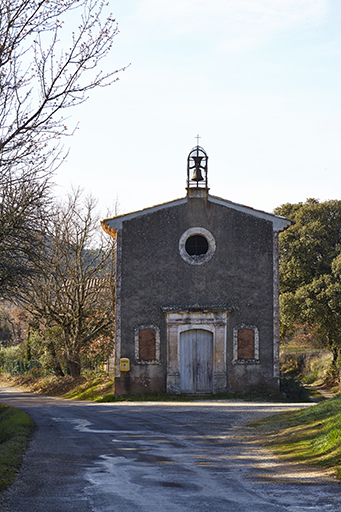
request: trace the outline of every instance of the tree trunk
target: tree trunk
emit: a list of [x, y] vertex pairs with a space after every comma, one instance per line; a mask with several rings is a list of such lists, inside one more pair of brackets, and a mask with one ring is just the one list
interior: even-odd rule
[[332, 346], [331, 350], [333, 355], [333, 359], [331, 364], [330, 373], [333, 378], [338, 382], [339, 384], [341, 380], [340, 376], [341, 366], [341, 348], [338, 346]]
[[52, 365], [51, 365], [54, 372], [57, 377], [64, 377], [64, 373], [61, 366], [60, 362], [58, 360], [54, 344], [53, 342], [48, 344], [47, 349], [50, 354], [52, 358]]
[[59, 362], [55, 362], [57, 363], [53, 364], [53, 370], [56, 376], [60, 377], [64, 377], [64, 373], [61, 366]]
[[80, 367], [80, 362], [74, 361], [69, 360], [68, 362], [67, 360], [67, 373], [73, 378], [78, 378], [80, 375], [81, 365]]

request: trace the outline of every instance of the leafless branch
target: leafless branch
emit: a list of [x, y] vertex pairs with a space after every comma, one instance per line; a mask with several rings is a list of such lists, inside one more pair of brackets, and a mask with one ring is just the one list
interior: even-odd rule
[[[106, 13], [107, 5], [104, 0], [1, 0], [0, 5], [0, 255], [9, 267], [0, 272], [0, 293], [8, 293], [13, 283], [15, 271], [19, 277], [17, 291], [21, 277], [26, 277], [28, 271], [27, 264], [32, 258], [42, 218], [47, 215], [46, 204], [49, 191], [48, 180], [65, 156], [62, 139], [74, 133], [75, 126], [68, 127], [67, 118], [70, 108], [84, 102], [92, 89], [109, 85], [118, 79], [118, 69], [103, 73], [99, 68], [99, 63], [106, 57], [112, 46], [114, 38], [118, 33], [118, 26], [111, 13]], [[24, 223], [26, 207], [28, 222]]]
[[112, 245], [99, 230], [99, 220], [96, 214], [96, 202], [91, 198], [87, 198], [84, 202], [79, 191], [75, 191], [73, 195], [69, 196], [67, 204], [54, 206], [54, 217], [49, 222], [49, 231], [42, 244], [43, 257], [37, 261], [37, 272], [28, 276], [20, 296], [21, 302], [30, 313], [49, 327], [58, 326], [62, 328], [65, 353], [70, 364], [75, 363], [79, 369], [81, 352], [95, 335], [111, 328], [113, 323], [111, 292], [111, 272], [115, 265], [112, 261]]

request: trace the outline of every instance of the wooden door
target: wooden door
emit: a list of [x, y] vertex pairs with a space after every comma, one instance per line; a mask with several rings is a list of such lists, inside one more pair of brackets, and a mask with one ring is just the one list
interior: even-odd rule
[[213, 333], [202, 329], [194, 329], [180, 333], [180, 386], [181, 392], [190, 393], [201, 393], [212, 392], [213, 388]]

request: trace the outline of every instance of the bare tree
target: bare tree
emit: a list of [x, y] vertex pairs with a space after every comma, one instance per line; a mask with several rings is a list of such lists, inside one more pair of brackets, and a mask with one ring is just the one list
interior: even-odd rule
[[48, 328], [59, 327], [62, 333], [58, 342], [62, 348], [71, 376], [78, 377], [81, 369], [81, 355], [96, 337], [111, 334], [113, 319], [112, 299], [114, 293], [111, 287], [111, 275], [113, 267], [114, 247], [99, 230], [99, 219], [96, 213], [96, 203], [91, 197], [83, 201], [80, 192], [76, 191], [64, 205], [56, 205], [54, 215], [50, 222], [48, 234], [40, 245], [44, 255], [35, 276], [28, 276], [26, 285], [21, 294], [21, 302], [42, 327]]
[[[105, 14], [106, 3], [102, 0], [1, 0], [0, 6], [0, 258], [7, 252], [6, 263], [17, 261], [16, 268], [9, 266], [0, 277], [0, 291], [3, 296], [13, 286], [5, 277], [26, 274], [27, 268], [24, 263], [35, 257], [35, 237], [40, 228], [40, 219], [46, 216], [46, 200], [49, 190], [48, 177], [59, 164], [64, 154], [61, 144], [62, 137], [74, 133], [75, 126], [68, 129], [66, 114], [71, 108], [85, 101], [90, 90], [111, 84], [117, 79], [118, 69], [105, 73], [98, 71], [98, 64], [108, 53], [118, 32], [117, 23], [110, 13]], [[20, 223], [12, 233], [12, 237], [8, 238], [18, 208], [22, 214]], [[20, 245], [20, 258], [10, 252], [14, 238], [16, 251]], [[28, 208], [28, 223], [24, 223], [24, 208]]]
[[6, 179], [1, 185], [0, 190], [0, 285], [1, 298], [11, 299], [23, 285], [28, 275], [31, 275], [34, 270], [37, 259], [41, 257], [40, 246], [42, 233], [45, 229], [47, 218], [47, 207], [49, 202], [47, 196], [47, 185], [46, 180], [23, 180], [20, 184], [15, 180]]
[[[103, 0], [2, 0], [0, 7], [0, 165], [2, 173], [12, 172], [14, 167], [16, 173], [21, 179], [39, 171], [45, 173], [56, 156], [56, 144], [62, 135], [71, 134], [67, 128], [64, 111], [85, 101], [88, 92], [96, 87], [110, 85], [116, 78], [117, 70], [107, 73], [96, 70], [100, 60], [107, 55], [118, 32], [117, 24], [110, 13], [105, 17], [103, 11], [106, 4]], [[63, 17], [81, 9], [77, 29], [73, 31], [65, 27]], [[67, 38], [66, 30], [70, 34]]]
[[0, 348], [13, 345], [17, 345], [25, 341], [29, 327], [30, 318], [27, 312], [23, 308], [15, 306], [14, 304], [5, 300], [0, 300]]

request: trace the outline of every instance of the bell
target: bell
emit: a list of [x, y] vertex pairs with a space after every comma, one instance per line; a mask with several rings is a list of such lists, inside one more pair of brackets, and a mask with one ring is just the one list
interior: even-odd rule
[[191, 181], [195, 181], [200, 182], [198, 181], [203, 181], [204, 179], [201, 173], [201, 160], [204, 158], [201, 156], [194, 156], [192, 157], [195, 163], [195, 168]]
[[204, 180], [203, 175], [202, 177], [200, 166], [199, 168], [195, 168], [193, 175], [191, 179], [191, 181], [198, 181], [196, 182], [202, 181]]

